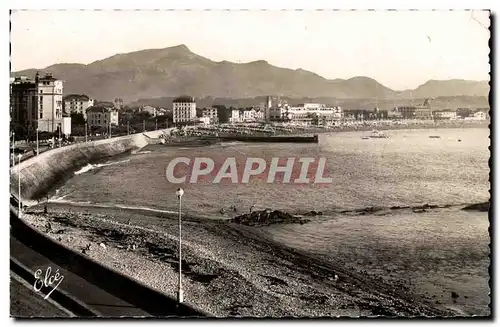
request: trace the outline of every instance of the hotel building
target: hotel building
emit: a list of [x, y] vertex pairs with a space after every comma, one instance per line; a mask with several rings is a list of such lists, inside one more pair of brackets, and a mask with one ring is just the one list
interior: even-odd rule
[[187, 96], [183, 96], [176, 98], [173, 102], [173, 123], [191, 122], [196, 120], [196, 103], [193, 97]]
[[11, 84], [11, 121], [14, 126], [25, 128], [29, 131], [35, 131], [38, 127], [38, 131], [55, 132], [62, 128], [63, 116], [63, 81], [55, 78], [49, 73], [42, 77], [37, 72], [33, 81], [25, 77], [15, 77]]

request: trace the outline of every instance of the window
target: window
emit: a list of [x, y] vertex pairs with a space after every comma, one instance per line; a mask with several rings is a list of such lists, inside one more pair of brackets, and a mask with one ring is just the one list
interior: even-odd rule
[[43, 90], [40, 90], [40, 94], [43, 94]]
[[43, 112], [40, 112], [39, 117], [41, 119], [43, 119]]

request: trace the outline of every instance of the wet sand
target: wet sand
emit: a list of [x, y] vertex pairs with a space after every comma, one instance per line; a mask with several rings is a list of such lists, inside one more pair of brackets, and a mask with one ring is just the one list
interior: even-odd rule
[[[294, 317], [322, 317], [383, 315], [388, 316], [453, 316], [459, 313], [412, 293], [409, 281], [385, 279], [380, 276], [364, 273], [343, 264], [346, 258], [340, 257], [333, 260], [325, 260], [319, 256], [304, 253], [274, 242], [257, 227], [243, 226], [222, 220], [197, 218], [185, 216], [183, 220], [183, 280], [185, 301], [195, 305], [217, 316]], [[157, 212], [63, 204], [49, 204], [49, 213], [44, 215], [40, 207], [31, 208], [22, 218], [49, 236], [80, 252], [90, 243], [90, 249], [85, 254], [110, 267], [137, 279], [171, 296], [176, 295], [178, 272], [178, 228], [176, 215]], [[47, 221], [51, 226], [51, 230], [46, 229]]]

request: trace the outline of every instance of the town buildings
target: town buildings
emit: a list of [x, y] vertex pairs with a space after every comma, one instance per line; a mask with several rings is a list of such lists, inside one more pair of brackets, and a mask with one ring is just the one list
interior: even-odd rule
[[33, 81], [25, 77], [15, 77], [10, 86], [11, 90], [11, 122], [14, 128], [21, 128], [27, 130], [29, 133], [37, 130], [41, 131], [50, 132], [60, 131], [62, 127], [63, 117], [63, 81], [56, 78], [49, 73], [42, 77], [37, 72]]
[[303, 122], [308, 121], [315, 118], [319, 119], [323, 121], [331, 121], [338, 120], [342, 118], [342, 108], [338, 106], [328, 106], [324, 104], [312, 103], [305, 103], [294, 106], [288, 106], [284, 113], [284, 118], [290, 121], [299, 122]]
[[436, 110], [438, 111], [434, 111], [433, 114], [434, 119], [439, 120], [456, 120], [457, 118], [457, 112], [452, 110]]
[[196, 103], [193, 97], [187, 96], [182, 96], [177, 98], [173, 102], [173, 123], [181, 123], [192, 122], [196, 120]]
[[90, 128], [109, 128], [110, 125], [117, 126], [119, 122], [118, 110], [115, 108], [110, 108], [103, 106], [98, 105], [91, 107], [87, 110], [87, 123]]
[[140, 110], [141, 112], [145, 112], [149, 113], [152, 117], [156, 117], [157, 115], [157, 109], [154, 107], [147, 105], [145, 106], [143, 106]]
[[86, 110], [90, 107], [94, 105], [94, 100], [89, 98], [87, 95], [71, 94], [63, 97], [63, 103], [64, 111], [69, 114], [74, 113], [78, 113], [83, 115], [84, 119], [87, 119]]
[[405, 106], [397, 107], [397, 110], [400, 112], [403, 119], [413, 119], [428, 120], [433, 119], [433, 116], [431, 108], [430, 102], [427, 98], [424, 102], [424, 104], [412, 106]]
[[218, 112], [217, 108], [212, 107], [202, 108], [202, 118], [208, 118], [209, 120], [209, 124], [214, 124], [218, 123]]
[[264, 120], [268, 122], [277, 121], [306, 122], [311, 121], [318, 118], [323, 121], [329, 121], [338, 120], [343, 117], [343, 111], [341, 107], [337, 106], [330, 106], [318, 103], [307, 103], [295, 105], [289, 105], [286, 100], [282, 100], [278, 97], [272, 97], [268, 96], [262, 115]]

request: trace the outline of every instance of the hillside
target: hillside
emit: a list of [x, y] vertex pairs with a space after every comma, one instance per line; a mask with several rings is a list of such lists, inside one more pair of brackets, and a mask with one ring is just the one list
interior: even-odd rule
[[[487, 96], [489, 88], [487, 82], [463, 81], [430, 81], [412, 91], [397, 92], [388, 88], [368, 77], [355, 77], [347, 80], [339, 79], [330, 80], [308, 71], [300, 69], [295, 70], [273, 66], [263, 60], [246, 63], [235, 63], [226, 61], [216, 62], [192, 52], [184, 45], [160, 49], [151, 49], [117, 55], [88, 64], [57, 64], [38, 70], [42, 72], [51, 72], [55, 76], [65, 81], [64, 92], [68, 94], [72, 93], [85, 94], [101, 100], [111, 100], [118, 97], [127, 102], [143, 99], [163, 97], [173, 97], [182, 94], [189, 94], [199, 98], [207, 96], [231, 98], [244, 98], [268, 95], [277, 95], [295, 97], [325, 97], [343, 99], [361, 99], [420, 98], [440, 96], [480, 95]], [[33, 77], [37, 70], [30, 69], [13, 73], [14, 76], [24, 75]]]

